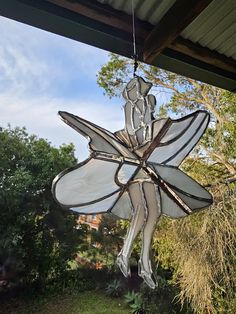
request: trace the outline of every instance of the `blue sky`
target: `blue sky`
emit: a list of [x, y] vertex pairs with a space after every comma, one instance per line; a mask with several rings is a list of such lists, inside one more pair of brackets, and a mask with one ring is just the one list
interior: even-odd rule
[[108, 59], [108, 53], [102, 50], [20, 23], [0, 17], [0, 105], [1, 112], [0, 117], [0, 126], [6, 126], [9, 122], [12, 127], [18, 126], [27, 128], [28, 132], [47, 139], [55, 146], [72, 142], [76, 145], [76, 156], [82, 161], [88, 154], [87, 141], [81, 136], [61, 121], [57, 115], [58, 110], [64, 110], [80, 116], [112, 131], [120, 130], [124, 125], [124, 120], [122, 106], [124, 102], [122, 98], [110, 99], [103, 95], [103, 90], [97, 86], [96, 75], [100, 68]]

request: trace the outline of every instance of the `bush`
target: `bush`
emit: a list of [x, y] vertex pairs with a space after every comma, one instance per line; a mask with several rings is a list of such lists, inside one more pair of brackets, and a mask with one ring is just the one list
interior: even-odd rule
[[9, 128], [0, 130], [0, 209], [0, 228], [1, 232], [0, 245], [0, 255], [3, 265], [6, 260], [13, 259], [17, 261], [16, 265], [20, 265], [15, 272], [22, 284], [27, 287], [33, 284], [36, 289], [44, 288], [45, 284], [65, 272], [68, 266], [68, 262], [73, 258], [85, 236], [84, 232], [76, 228], [77, 222], [77, 216], [68, 210], [64, 210], [54, 202], [51, 192], [51, 186], [53, 178], [61, 171], [70, 166], [76, 163], [73, 145], [64, 145], [58, 149], [51, 146], [50, 143], [43, 139], [28, 135], [25, 130], [19, 128], [13, 129]]

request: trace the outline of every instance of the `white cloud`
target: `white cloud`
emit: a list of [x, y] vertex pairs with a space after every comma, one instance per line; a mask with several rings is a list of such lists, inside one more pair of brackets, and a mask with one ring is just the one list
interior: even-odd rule
[[96, 73], [108, 58], [106, 52], [35, 28], [0, 17], [0, 126], [6, 126], [8, 122], [13, 126], [26, 126], [28, 132], [46, 138], [55, 145], [72, 142], [76, 144], [78, 156], [80, 160], [88, 156], [87, 142], [72, 129], [59, 120], [57, 114], [58, 110], [68, 111], [87, 119], [111, 131], [116, 131], [124, 127], [124, 115], [121, 106], [124, 102], [121, 98], [115, 102], [101, 96], [101, 92], [96, 85]]
[[51, 98], [43, 97], [35, 99], [18, 98], [14, 96], [5, 94], [3, 98], [0, 94], [0, 104], [1, 110], [0, 121], [0, 125], [5, 126], [9, 123], [13, 126], [26, 126], [28, 132], [38, 135], [40, 137], [46, 138], [55, 145], [58, 146], [64, 143], [68, 143], [73, 142], [76, 146], [76, 154], [81, 161], [83, 159], [88, 155], [87, 140], [85, 139], [74, 130], [62, 122], [57, 114], [59, 110], [67, 111], [89, 120], [111, 131], [115, 131], [121, 129], [124, 122], [123, 113], [121, 106], [107, 103], [106, 104], [90, 102], [69, 101], [65, 99]]
[[[29, 132], [48, 139], [55, 145], [71, 142], [78, 143], [77, 155], [80, 159], [87, 155], [86, 141], [73, 130], [61, 122], [57, 115], [58, 110], [68, 111], [88, 119], [111, 130], [116, 130], [123, 121], [121, 106], [110, 105], [110, 101], [104, 99], [105, 103], [101, 102], [101, 93], [96, 88], [96, 74], [100, 67], [107, 59], [107, 53], [103, 51], [53, 34], [1, 17], [0, 22], [0, 110], [0, 125], [5, 126], [9, 123], [13, 126], [26, 126]], [[85, 95], [79, 96], [74, 94], [77, 82], [81, 90], [86, 89], [92, 84], [94, 86], [85, 100]], [[61, 92], [66, 84], [72, 87], [69, 95], [65, 95]], [[100, 100], [92, 101], [91, 96]], [[82, 145], [82, 150], [78, 147]]]
[[18, 94], [35, 91], [39, 93], [54, 91], [57, 86], [68, 83], [71, 79], [76, 78], [78, 81], [85, 77], [96, 80], [96, 74], [102, 64], [106, 62], [107, 58], [107, 53], [103, 51], [57, 35], [44, 31], [1, 17], [0, 20], [0, 79], [0, 92], [5, 88], [10, 89]]

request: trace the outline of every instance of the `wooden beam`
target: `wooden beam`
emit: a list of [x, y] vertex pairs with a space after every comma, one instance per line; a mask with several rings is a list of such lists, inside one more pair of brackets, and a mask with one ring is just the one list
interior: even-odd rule
[[151, 64], [153, 60], [178, 37], [178, 35], [199, 15], [213, 0], [176, 0], [175, 4], [170, 8], [158, 24], [154, 28], [148, 36], [145, 42], [144, 47], [144, 61]]
[[[125, 32], [130, 35], [130, 39], [132, 42], [132, 18], [130, 14], [113, 9], [110, 5], [102, 4], [95, 0], [46, 0], [46, 1], [54, 4], [76, 13], [77, 13], [91, 19], [109, 26]], [[143, 40], [152, 29], [154, 27], [150, 23], [142, 21], [137, 19], [135, 24], [137, 37], [138, 41], [143, 43]]]
[[172, 50], [177, 51], [192, 58], [213, 66], [222, 70], [236, 74], [236, 62], [233, 58], [227, 57], [226, 56], [195, 43], [181, 37], [178, 37], [174, 42], [169, 45], [169, 46]]

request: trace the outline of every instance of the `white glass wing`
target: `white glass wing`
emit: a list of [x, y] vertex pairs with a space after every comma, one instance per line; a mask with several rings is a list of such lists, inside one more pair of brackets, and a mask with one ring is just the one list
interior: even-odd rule
[[[169, 139], [173, 136], [170, 134], [171, 126], [166, 134], [167, 136], [167, 141], [164, 135], [160, 144], [153, 151], [147, 161], [163, 164], [169, 165], [178, 166], [198, 142], [205, 130], [209, 122], [209, 114], [204, 111], [199, 111], [190, 116], [189, 119], [192, 120], [187, 128], [185, 119], [181, 122], [182, 128], [179, 127], [179, 134], [171, 140]], [[176, 125], [172, 131], [175, 131], [177, 126]], [[191, 119], [194, 115], [194, 120]]]
[[175, 191], [175, 192], [184, 203], [190, 208], [194, 211], [195, 210], [203, 208], [209, 206], [212, 202], [211, 200], [207, 201], [199, 200], [195, 198], [191, 197], [179, 192], [180, 191]]
[[195, 197], [211, 201], [212, 198], [209, 192], [194, 180], [186, 174], [179, 169], [178, 168], [152, 164], [157, 174], [167, 183], [172, 187], [180, 190], [189, 195], [191, 195]]
[[105, 152], [106, 153], [124, 156], [127, 157], [135, 157], [113, 134], [106, 130], [88, 121], [69, 113], [60, 111], [59, 113], [63, 120], [65, 122], [73, 128], [78, 132], [84, 136], [89, 138], [90, 142], [89, 144], [91, 149], [95, 151]]
[[59, 177], [55, 184], [54, 189], [54, 194], [57, 201], [61, 204], [65, 206], [73, 206], [82, 205], [86, 203], [94, 202], [99, 201], [99, 199], [107, 197], [111, 194], [120, 189], [119, 187], [115, 182], [114, 178], [119, 165], [118, 163], [100, 160], [91, 158], [85, 163], [83, 163], [76, 168]]
[[119, 195], [119, 191], [111, 196], [98, 202], [91, 204], [83, 206], [74, 207], [70, 207], [70, 209], [81, 214], [93, 214], [104, 213], [110, 210], [117, 199]]
[[159, 177], [167, 184], [169, 189], [192, 211], [206, 207], [212, 204], [212, 197], [210, 193], [204, 188], [194, 180], [180, 170], [174, 167], [163, 166], [157, 165], [152, 164], [152, 166]]
[[160, 194], [161, 210], [162, 214], [168, 216], [172, 218], [178, 218], [183, 217], [187, 215], [187, 213], [170, 198], [161, 188], [160, 190]]

